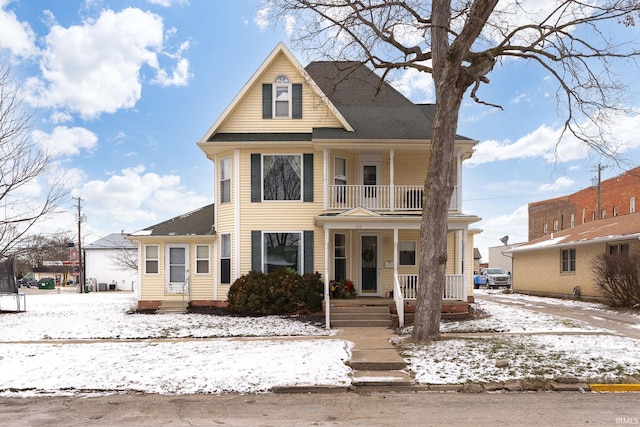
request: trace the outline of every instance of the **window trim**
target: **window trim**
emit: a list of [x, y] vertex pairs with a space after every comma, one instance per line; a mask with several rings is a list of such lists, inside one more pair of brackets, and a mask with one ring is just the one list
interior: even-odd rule
[[636, 211], [635, 197], [631, 197], [630, 200], [630, 213], [635, 213]]
[[304, 274], [304, 231], [302, 230], [276, 231], [270, 230], [263, 230], [261, 235], [262, 241], [262, 272], [268, 273], [267, 263], [268, 259], [267, 254], [267, 243], [266, 234], [297, 234], [299, 237], [298, 243], [297, 260], [297, 273], [301, 275]]
[[[232, 282], [231, 268], [232, 250], [232, 244], [231, 233], [225, 233], [220, 235], [220, 284], [231, 284]], [[228, 267], [228, 281], [223, 281], [224, 271]], [[227, 244], [228, 254], [226, 254], [224, 240], [228, 240]], [[223, 264], [229, 264], [226, 266]]]
[[[220, 203], [227, 203], [231, 202], [232, 196], [231, 180], [232, 172], [231, 156], [227, 156], [220, 159]], [[225, 200], [224, 193], [223, 189], [224, 189], [223, 183], [227, 182], [229, 191], [228, 192], [228, 200]], [[225, 171], [224, 165], [225, 161], [228, 161], [228, 172], [229, 176], [225, 177], [224, 171]]]
[[576, 274], [576, 263], [577, 257], [575, 248], [570, 248], [566, 249], [560, 249], [560, 270], [561, 274]]
[[[333, 279], [337, 280], [341, 279], [337, 275], [337, 268], [336, 261], [340, 260], [344, 260], [345, 268], [345, 276], [344, 278], [346, 281], [348, 268], [347, 261], [348, 260], [347, 253], [347, 246], [348, 248], [347, 239], [347, 233], [342, 233], [336, 232], [333, 239], [334, 253], [334, 260]], [[344, 241], [344, 246], [338, 246], [336, 242], [336, 237], [342, 234]], [[344, 248], [344, 257], [338, 257], [337, 252], [338, 248]]]
[[[160, 245], [154, 244], [152, 245], [144, 245], [144, 269], [145, 267], [144, 274], [147, 275], [160, 275]], [[151, 247], [155, 247], [157, 252], [156, 258], [152, 258], [148, 257], [147, 249]], [[147, 262], [154, 262], [155, 260], [156, 266], [156, 272], [149, 272], [147, 266]]]
[[[622, 254], [628, 255], [630, 251], [630, 246], [629, 242], [618, 242], [620, 243], [608, 244], [607, 247], [607, 253], [611, 256], [615, 255]], [[612, 248], [615, 248], [615, 253], [610, 253], [612, 252]]]
[[[398, 241], [398, 266], [405, 267], [415, 267], [417, 264], [417, 254], [418, 246], [417, 241], [413, 240], [400, 240], [402, 241]], [[402, 260], [401, 253], [401, 249], [400, 247], [402, 243], [412, 243], [414, 247], [413, 249], [414, 255], [414, 260], [413, 264], [403, 264], [401, 260]]]
[[[211, 275], [211, 246], [208, 244], [195, 244], [195, 274], [198, 275]], [[206, 258], [199, 257], [198, 249], [201, 247], [207, 247], [207, 254]], [[207, 267], [206, 272], [199, 272], [199, 261], [207, 261]]]
[[[275, 78], [271, 87], [272, 92], [271, 97], [271, 110], [273, 113], [273, 119], [288, 119], [292, 118], [293, 112], [293, 90], [291, 82], [287, 76], [282, 74]], [[287, 115], [278, 115], [278, 110], [276, 107], [278, 103], [284, 101], [278, 101], [277, 93], [280, 88], [287, 88]]]
[[[272, 154], [261, 154], [260, 166], [261, 178], [261, 200], [268, 203], [273, 202], [277, 203], [298, 202], [304, 202], [304, 185], [305, 181], [304, 178], [305, 174], [304, 163], [304, 157], [303, 153], [293, 153], [281, 154], [276, 153]], [[265, 180], [264, 161], [265, 157], [299, 157], [300, 173], [299, 177], [300, 197], [297, 199], [265, 199]]]

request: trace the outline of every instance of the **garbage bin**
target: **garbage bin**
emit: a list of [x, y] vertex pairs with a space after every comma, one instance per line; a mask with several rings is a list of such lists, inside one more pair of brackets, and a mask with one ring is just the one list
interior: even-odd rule
[[109, 291], [116, 291], [116, 284], [109, 284]]
[[53, 278], [47, 277], [45, 278], [41, 278], [38, 282], [38, 289], [55, 289], [55, 281]]

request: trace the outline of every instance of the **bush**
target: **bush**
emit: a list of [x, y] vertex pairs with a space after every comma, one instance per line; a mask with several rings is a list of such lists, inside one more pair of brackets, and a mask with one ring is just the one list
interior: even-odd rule
[[254, 271], [237, 279], [231, 286], [228, 296], [228, 308], [231, 313], [260, 315], [281, 314], [313, 314], [322, 310], [323, 292], [323, 283], [319, 273], [305, 275], [301, 276], [294, 271], [282, 268], [267, 274]]
[[630, 307], [640, 304], [640, 250], [629, 254], [622, 254], [610, 255], [603, 253], [595, 257], [592, 263], [592, 270], [594, 273], [596, 285], [601, 291], [608, 304], [615, 307]]

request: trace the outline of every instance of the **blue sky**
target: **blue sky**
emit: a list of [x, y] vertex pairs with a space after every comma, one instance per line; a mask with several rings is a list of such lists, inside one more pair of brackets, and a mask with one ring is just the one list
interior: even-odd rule
[[[86, 244], [117, 231], [132, 232], [212, 202], [213, 198], [213, 167], [196, 144], [280, 40], [286, 43], [304, 66], [311, 58], [291, 45], [287, 32], [261, 20], [259, 0], [67, 0], [63, 1], [25, 0], [0, 0], [0, 53], [9, 61], [25, 95], [25, 104], [35, 110], [33, 137], [56, 155], [56, 168], [67, 173], [67, 184], [73, 195], [83, 197], [83, 210], [89, 221], [82, 227]], [[556, 84], [535, 63], [507, 62], [490, 73], [491, 84], [480, 91], [482, 99], [503, 106], [504, 110], [475, 104], [468, 98], [461, 112], [458, 133], [480, 141], [473, 159], [464, 166], [463, 210], [484, 218], [475, 225], [485, 231], [476, 237], [476, 244], [487, 262], [487, 247], [500, 245], [499, 238], [508, 234], [511, 242], [527, 241], [527, 203], [568, 194], [590, 186], [598, 162], [610, 166], [603, 171], [603, 180], [623, 172], [612, 162], [566, 141], [559, 146], [558, 156], [553, 156], [562, 119], [556, 107]], [[625, 116], [611, 128], [611, 140], [623, 142], [627, 168], [639, 165], [640, 119]], [[429, 76], [409, 73], [395, 77], [399, 89], [414, 102], [434, 102]], [[76, 230], [74, 202], [71, 198], [61, 214], [45, 225], [45, 232]], [[627, 107], [638, 108], [638, 86], [627, 92]], [[626, 65], [619, 70], [623, 78], [636, 79], [638, 67]], [[636, 38], [640, 35], [635, 27], [612, 26], [608, 31], [629, 33]]]

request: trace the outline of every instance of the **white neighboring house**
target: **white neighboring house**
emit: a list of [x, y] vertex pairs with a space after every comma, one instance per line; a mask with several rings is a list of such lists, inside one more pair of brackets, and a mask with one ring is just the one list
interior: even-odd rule
[[122, 233], [113, 233], [90, 244], [84, 246], [84, 257], [87, 285], [94, 284], [94, 290], [100, 291], [109, 290], [134, 291], [138, 288], [137, 281], [137, 269], [127, 266], [118, 259], [125, 257], [132, 260], [137, 261], [138, 257], [137, 252], [137, 245], [126, 239], [126, 235]]
[[489, 267], [496, 268], [501, 268], [508, 272], [512, 272], [513, 270], [512, 254], [507, 252], [512, 249], [522, 245], [524, 243], [511, 243], [509, 244], [505, 244], [488, 248], [488, 261]]

